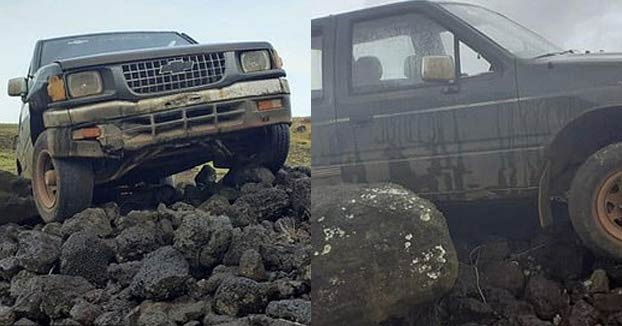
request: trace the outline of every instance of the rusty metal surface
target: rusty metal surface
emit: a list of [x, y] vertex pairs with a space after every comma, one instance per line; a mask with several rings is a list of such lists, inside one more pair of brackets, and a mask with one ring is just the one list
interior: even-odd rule
[[190, 92], [140, 100], [136, 102], [124, 101], [111, 101], [65, 109], [45, 111], [44, 116], [44, 123], [47, 128], [64, 127], [89, 123], [97, 123], [112, 119], [169, 110], [188, 106], [258, 96], [285, 94], [291, 93], [286, 79], [271, 79], [236, 83], [227, 87]]

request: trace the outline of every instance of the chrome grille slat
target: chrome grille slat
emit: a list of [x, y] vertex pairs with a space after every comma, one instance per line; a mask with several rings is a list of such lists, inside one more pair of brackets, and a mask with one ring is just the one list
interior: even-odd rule
[[[121, 65], [125, 80], [129, 88], [136, 93], [143, 94], [155, 93], [174, 90], [179, 90], [212, 84], [223, 79], [225, 72], [225, 56], [223, 52], [201, 54], [171, 57], [158, 59], [128, 62]], [[160, 73], [161, 68], [173, 61], [194, 62], [192, 68], [181, 72], [171, 73]]]

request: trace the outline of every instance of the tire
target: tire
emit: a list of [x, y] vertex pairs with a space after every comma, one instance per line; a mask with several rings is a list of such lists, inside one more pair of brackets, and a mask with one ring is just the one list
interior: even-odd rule
[[48, 223], [56, 221], [62, 221], [89, 207], [92, 203], [94, 186], [94, 175], [91, 163], [89, 160], [72, 158], [68, 159], [52, 158], [49, 153], [47, 134], [44, 132], [39, 135], [34, 147], [32, 181], [33, 194], [38, 211], [43, 220]]
[[278, 172], [285, 163], [289, 152], [290, 144], [290, 140], [289, 125], [285, 124], [276, 124], [266, 128], [266, 132], [264, 142], [264, 146], [262, 146], [262, 151], [260, 155], [261, 159], [261, 164], [265, 166], [274, 173]]
[[622, 142], [608, 146], [600, 150], [587, 159], [578, 170], [572, 182], [569, 197], [569, 215], [575, 230], [585, 245], [598, 255], [607, 256], [622, 261]]

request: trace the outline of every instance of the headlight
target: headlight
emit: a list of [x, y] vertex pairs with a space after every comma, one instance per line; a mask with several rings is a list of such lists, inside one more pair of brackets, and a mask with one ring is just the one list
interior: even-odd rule
[[100, 94], [103, 90], [102, 81], [100, 73], [96, 71], [89, 71], [85, 72], [81, 72], [68, 75], [67, 80], [69, 93], [72, 98], [76, 98]]
[[257, 51], [253, 51], [243, 52], [240, 57], [242, 68], [245, 72], [254, 72], [267, 70], [271, 69], [271, 60], [269, 52], [266, 50], [261, 50]]

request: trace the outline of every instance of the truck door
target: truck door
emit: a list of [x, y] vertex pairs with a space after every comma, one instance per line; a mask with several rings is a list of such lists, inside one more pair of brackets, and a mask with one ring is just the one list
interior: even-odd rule
[[[469, 28], [435, 6], [414, 4], [406, 11], [404, 6], [362, 11], [347, 15], [337, 23], [337, 41], [338, 47], [336, 85], [337, 92], [336, 111], [340, 144], [344, 153], [339, 163], [343, 180], [347, 182], [396, 182], [434, 199], [458, 199], [493, 188], [500, 188], [497, 173], [498, 155], [489, 151], [499, 150], [499, 126], [508, 114], [497, 110], [506, 104], [509, 112], [518, 107], [514, 82], [513, 66], [479, 55], [483, 60], [476, 65], [462, 68], [460, 54], [470, 48], [464, 40], [472, 41], [477, 36]], [[420, 75], [423, 56], [452, 56], [455, 60], [457, 78], [453, 83], [424, 81]], [[488, 68], [468, 76], [468, 69], [477, 71], [488, 64]]]
[[334, 89], [334, 52], [335, 38], [334, 21], [332, 17], [313, 20], [312, 25], [311, 51], [312, 71], [311, 77], [312, 117], [312, 161], [314, 182], [321, 180], [329, 182], [339, 176], [338, 169], [330, 166], [339, 160], [340, 146], [336, 135]]

